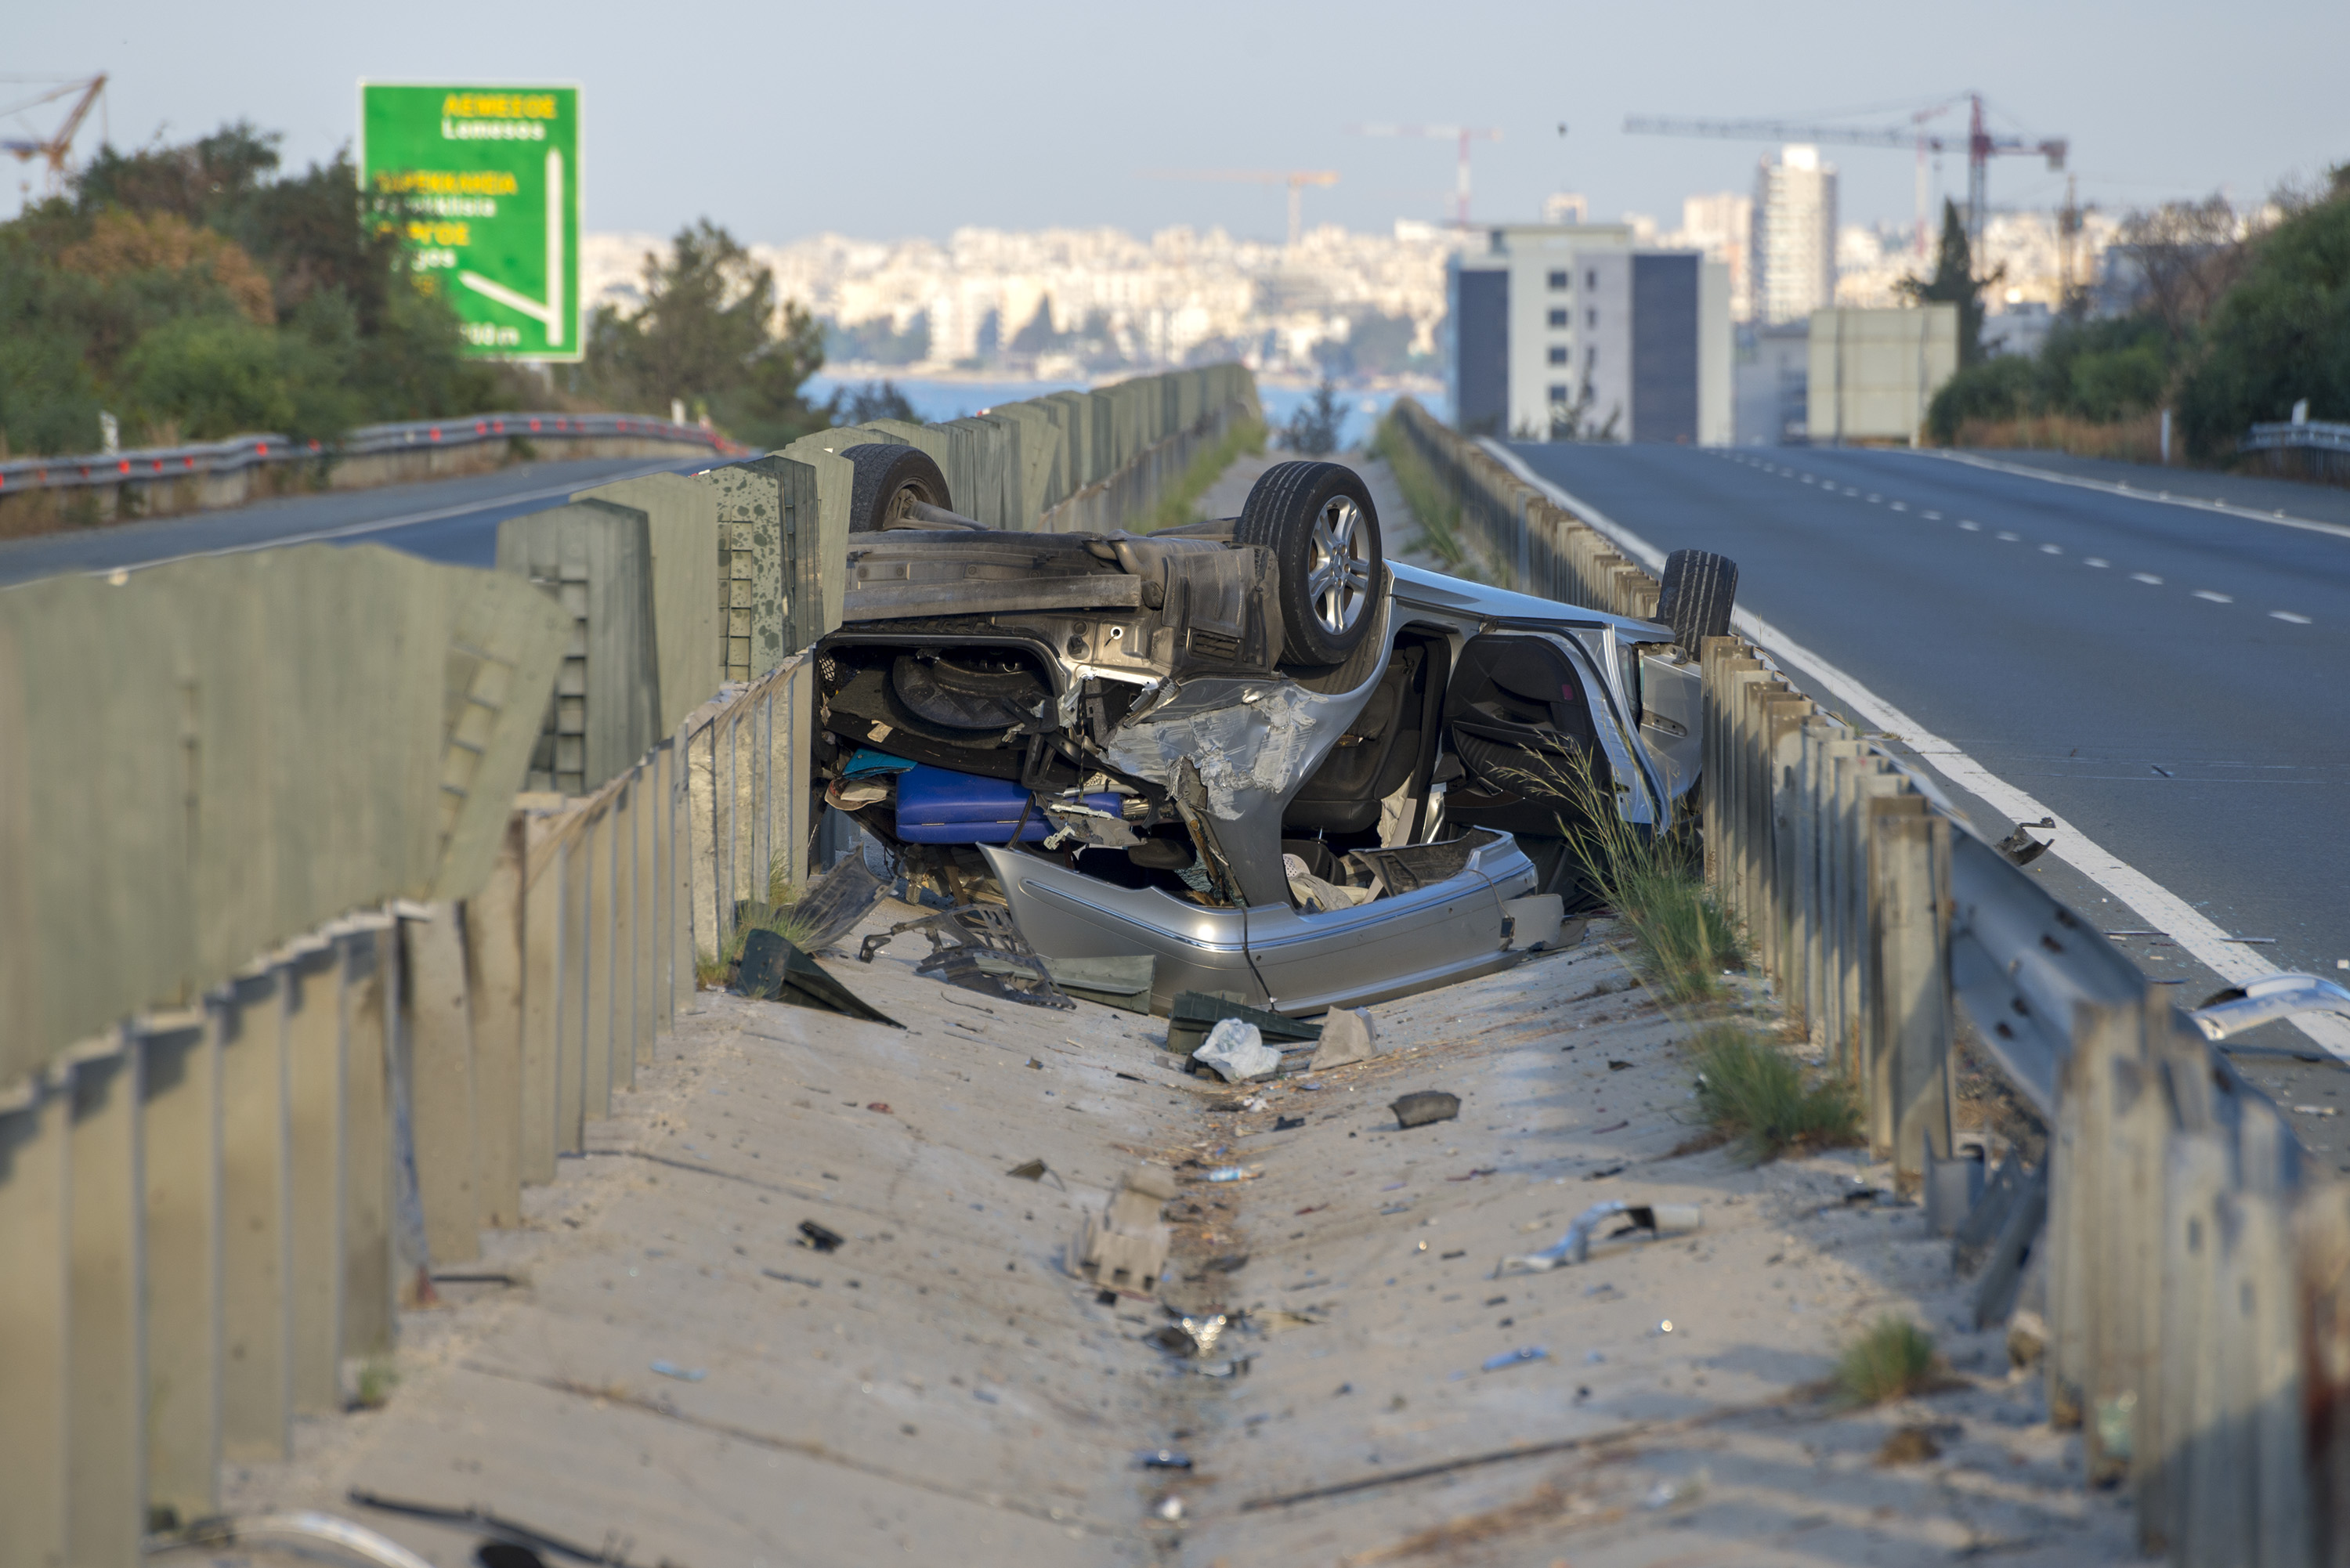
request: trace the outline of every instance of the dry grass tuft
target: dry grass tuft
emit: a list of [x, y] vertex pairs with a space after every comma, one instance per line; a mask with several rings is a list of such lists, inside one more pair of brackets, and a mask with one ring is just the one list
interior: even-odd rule
[[1722, 1142], [1740, 1140], [1748, 1157], [1758, 1165], [1789, 1152], [1855, 1145], [1861, 1139], [1860, 1110], [1846, 1085], [1831, 1080], [1806, 1086], [1801, 1067], [1775, 1044], [1737, 1025], [1719, 1024], [1701, 1030], [1693, 1042], [1699, 1070], [1698, 1098], [1700, 1110]]
[[1846, 1402], [1864, 1407], [1944, 1387], [1947, 1380], [1931, 1336], [1909, 1320], [1888, 1314], [1847, 1346], [1838, 1364], [1835, 1383]]

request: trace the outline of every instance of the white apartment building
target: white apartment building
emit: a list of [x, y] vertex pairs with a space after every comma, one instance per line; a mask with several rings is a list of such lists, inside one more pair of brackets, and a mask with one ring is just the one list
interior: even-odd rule
[[1836, 175], [1834, 166], [1822, 161], [1816, 146], [1791, 143], [1758, 166], [1752, 223], [1752, 319], [1768, 326], [1805, 317], [1835, 303]]
[[1636, 249], [1630, 226], [1620, 224], [1521, 224], [1492, 228], [1483, 248], [1464, 248], [1449, 271], [1448, 388], [1460, 429], [1497, 435], [1723, 444], [1731, 438], [1729, 269], [1695, 252]]

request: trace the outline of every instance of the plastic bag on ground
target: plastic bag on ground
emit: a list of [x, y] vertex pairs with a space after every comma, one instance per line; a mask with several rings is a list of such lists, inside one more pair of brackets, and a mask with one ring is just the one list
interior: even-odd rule
[[1240, 1082], [1274, 1075], [1281, 1064], [1281, 1053], [1265, 1045], [1256, 1024], [1233, 1018], [1219, 1021], [1209, 1033], [1206, 1042], [1192, 1054], [1192, 1059], [1211, 1067], [1225, 1082]]

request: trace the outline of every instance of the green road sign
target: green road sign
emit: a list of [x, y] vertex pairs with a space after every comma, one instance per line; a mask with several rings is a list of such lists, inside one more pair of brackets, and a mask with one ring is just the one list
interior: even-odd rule
[[580, 359], [578, 88], [361, 83], [361, 176], [370, 214], [379, 229], [400, 234], [419, 280], [447, 297], [464, 326], [468, 356], [480, 358]]

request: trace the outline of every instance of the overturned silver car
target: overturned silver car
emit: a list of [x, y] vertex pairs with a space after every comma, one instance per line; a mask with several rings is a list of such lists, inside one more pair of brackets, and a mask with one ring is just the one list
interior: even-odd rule
[[[1385, 561], [1373, 498], [1358, 474], [1336, 462], [1284, 462], [1258, 480], [1239, 516], [1138, 535], [998, 532], [955, 514], [938, 468], [915, 448], [872, 445], [844, 452], [858, 467], [843, 625], [817, 646], [821, 718], [815, 772], [827, 799], [878, 838], [910, 882], [963, 902], [1002, 898], [1035, 950], [1058, 958], [1153, 954], [1158, 1007], [1183, 990], [1219, 992], [1296, 1015], [1379, 1001], [1501, 968], [1555, 933], [1558, 915], [1589, 902], [1570, 843], [1577, 800], [1609, 800], [1623, 819], [1652, 830], [1671, 823], [1695, 785], [1700, 741], [1697, 639], [1727, 630], [1736, 567], [1720, 557], [1682, 551], [1668, 566], [1661, 624], [1608, 616]], [[1543, 785], [1572, 773], [1596, 786], [1578, 793]]]

